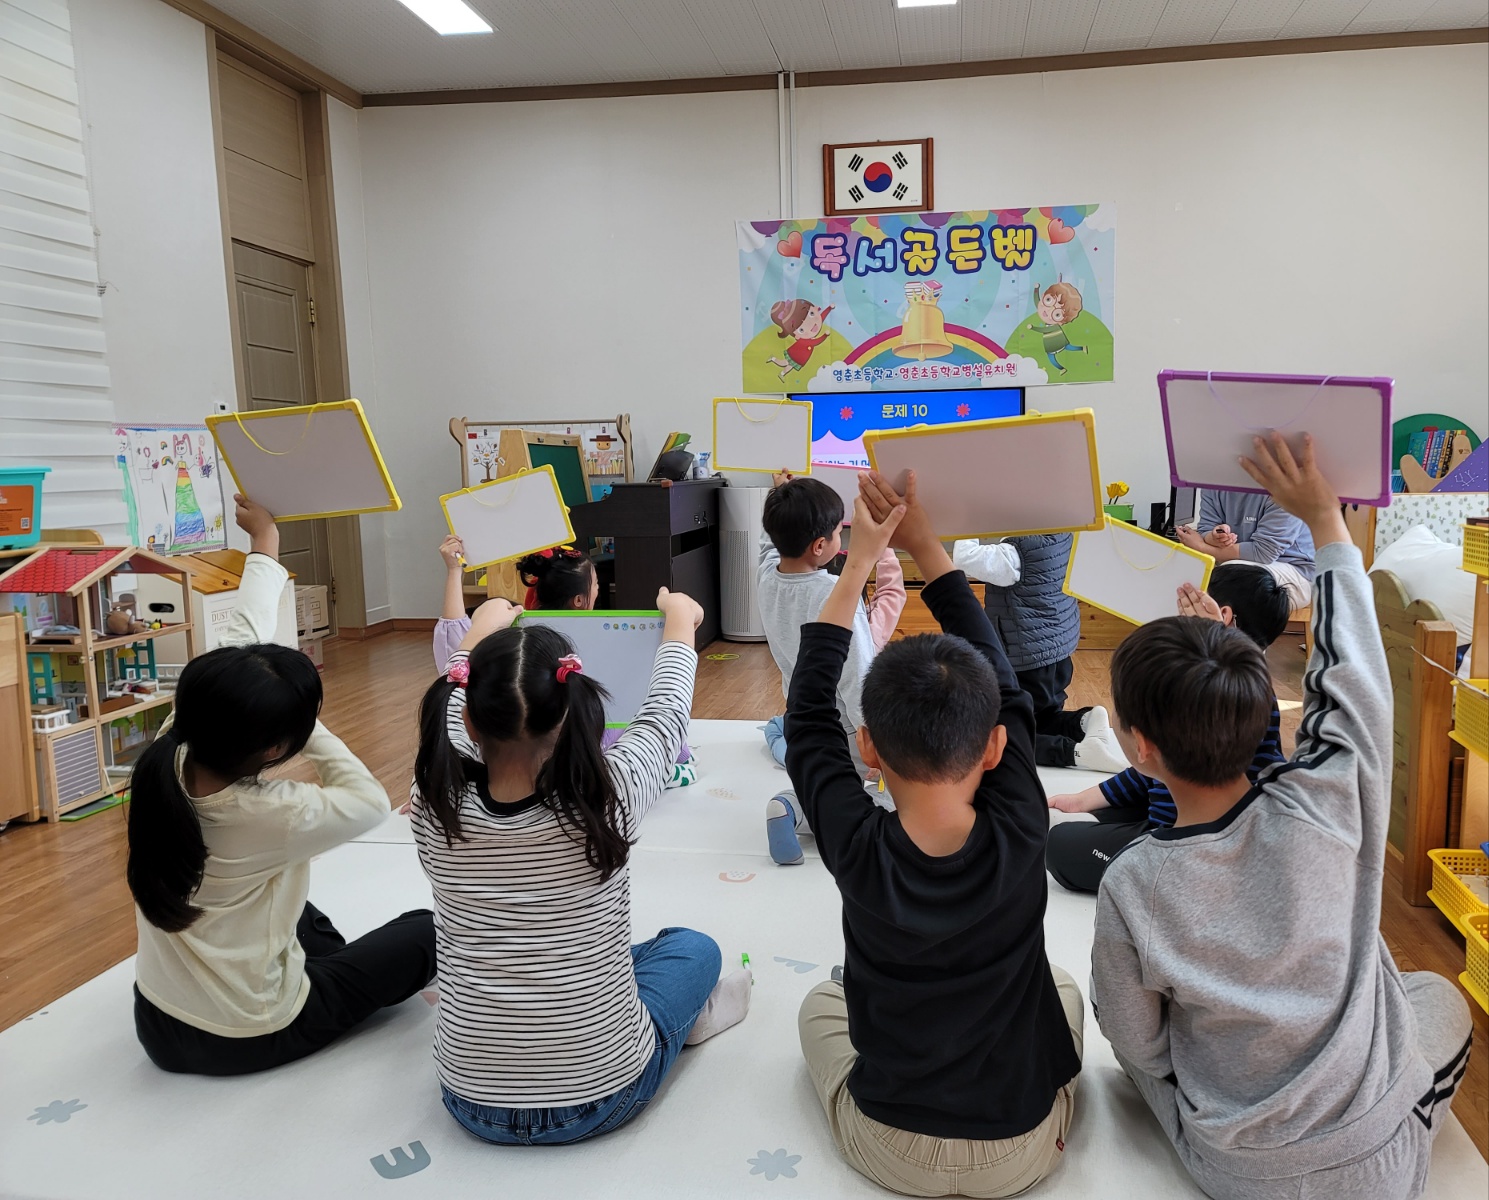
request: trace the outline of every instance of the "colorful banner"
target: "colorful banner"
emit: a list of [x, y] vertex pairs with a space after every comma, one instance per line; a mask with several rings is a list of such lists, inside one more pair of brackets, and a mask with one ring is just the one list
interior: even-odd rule
[[743, 388], [748, 393], [1009, 387], [1113, 379], [1113, 270], [1116, 212], [1109, 204], [964, 212], [884, 214], [811, 220], [742, 222], [737, 225], [742, 303]]

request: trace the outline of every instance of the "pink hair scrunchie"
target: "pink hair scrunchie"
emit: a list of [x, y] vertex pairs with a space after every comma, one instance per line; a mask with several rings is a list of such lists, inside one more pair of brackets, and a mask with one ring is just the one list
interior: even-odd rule
[[558, 666], [556, 672], [557, 682], [564, 683], [570, 674], [582, 674], [582, 663], [577, 655], [570, 654], [562, 657], [558, 660]]
[[447, 672], [448, 680], [461, 688], [465, 688], [469, 677], [470, 669], [468, 659], [460, 659], [448, 665]]

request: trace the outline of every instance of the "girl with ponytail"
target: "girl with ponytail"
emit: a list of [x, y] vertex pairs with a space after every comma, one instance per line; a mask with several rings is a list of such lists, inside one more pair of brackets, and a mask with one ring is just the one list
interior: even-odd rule
[[666, 625], [647, 700], [608, 752], [601, 751], [606, 691], [589, 676], [564, 635], [548, 627], [513, 623], [521, 610], [500, 598], [483, 603], [447, 669], [423, 697], [411, 809], [415, 841], [435, 895], [440, 969], [435, 1055], [445, 1106], [462, 1126], [488, 1141], [505, 1144], [560, 1144], [609, 1132], [640, 1111], [655, 1093], [683, 1048], [742, 1020], [748, 1007], [750, 978], [743, 970], [719, 980], [721, 953], [711, 938], [688, 929], [666, 928], [650, 941], [631, 946], [628, 857], [642, 818], [662, 792], [688, 724], [697, 659], [692, 640], [703, 611], [689, 597], [663, 589], [657, 600]]
[[[593, 562], [586, 554], [567, 546], [531, 554], [517, 561], [516, 567], [528, 591], [520, 611], [594, 610], [598, 600], [599, 586]], [[446, 570], [443, 609], [433, 635], [436, 670], [443, 674], [454, 652], [471, 629], [471, 620], [466, 614], [463, 581], [463, 542], [453, 533], [445, 538], [439, 548]], [[696, 765], [690, 747], [684, 741], [665, 786], [669, 789], [688, 786], [696, 781]], [[618, 730], [602, 729], [601, 749], [608, 749], [619, 736]]]
[[[277, 560], [279, 533], [267, 509], [236, 495], [237, 522], [251, 537], [236, 610], [218, 648], [187, 663], [178, 683], [173, 714], [134, 767], [130, 784], [127, 879], [136, 902], [139, 943], [135, 1005], [136, 1034], [151, 1060], [164, 1070], [215, 1075], [243, 1074], [290, 1062], [319, 1049], [381, 1007], [398, 1003], [427, 985], [435, 970], [432, 912], [412, 911], [349, 945], [307, 900], [310, 858], [375, 826], [389, 815], [387, 793], [362, 763], [318, 722], [323, 690], [318, 670], [302, 652], [271, 643], [287, 573]], [[261, 779], [261, 772], [302, 753], [317, 769], [321, 784]]]

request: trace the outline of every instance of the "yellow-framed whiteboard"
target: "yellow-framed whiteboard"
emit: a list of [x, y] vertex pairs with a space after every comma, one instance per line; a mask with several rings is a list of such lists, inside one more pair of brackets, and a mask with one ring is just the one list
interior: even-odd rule
[[1104, 517], [1092, 409], [863, 433], [863, 439], [872, 467], [902, 491], [908, 470], [916, 471], [918, 496], [938, 536], [944, 539], [1024, 535], [1101, 529]]
[[439, 497], [450, 532], [460, 537], [464, 544], [467, 569], [476, 569], [575, 541], [575, 536], [552, 465], [546, 464]]
[[232, 476], [237, 491], [267, 508], [279, 522], [400, 510], [402, 504], [358, 399], [344, 401], [206, 416], [205, 421]]
[[1078, 532], [1071, 552], [1063, 588], [1066, 593], [1137, 626], [1165, 616], [1177, 615], [1177, 591], [1184, 582], [1206, 591], [1215, 565], [1214, 558], [1125, 522], [1106, 517], [1104, 530]]
[[716, 398], [713, 402], [713, 468], [770, 473], [788, 471], [796, 475], [811, 475], [812, 403], [807, 401], [753, 398]]

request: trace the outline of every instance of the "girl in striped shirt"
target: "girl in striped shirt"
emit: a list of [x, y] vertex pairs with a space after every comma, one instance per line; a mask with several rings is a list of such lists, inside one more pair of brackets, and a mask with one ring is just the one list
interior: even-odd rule
[[479, 1137], [501, 1144], [563, 1144], [607, 1133], [642, 1111], [682, 1050], [744, 1018], [751, 980], [744, 970], [719, 980], [721, 953], [711, 937], [671, 927], [645, 943], [631, 945], [628, 856], [642, 817], [660, 795], [687, 728], [697, 657], [691, 644], [703, 611], [689, 597], [662, 589], [657, 600], [666, 624], [648, 698], [622, 737], [602, 754], [605, 690], [584, 671], [567, 639], [549, 627], [512, 624], [518, 609], [499, 599], [482, 604], [443, 678], [431, 686], [422, 703], [412, 805], [413, 831], [435, 898], [440, 997], [434, 1051], [445, 1105], [457, 1121]]

